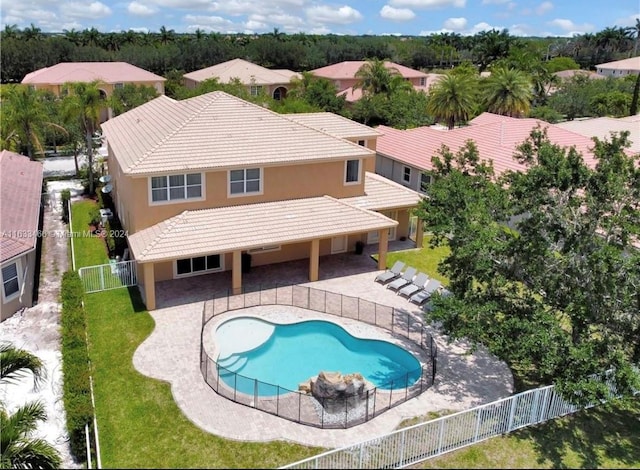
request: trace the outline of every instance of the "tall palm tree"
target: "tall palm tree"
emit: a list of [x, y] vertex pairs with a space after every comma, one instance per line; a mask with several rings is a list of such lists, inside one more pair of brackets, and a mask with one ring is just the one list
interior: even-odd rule
[[93, 138], [94, 134], [99, 128], [101, 110], [105, 107], [106, 103], [101, 94], [98, 81], [88, 83], [84, 82], [67, 83], [64, 87], [69, 91], [63, 102], [63, 113], [65, 121], [70, 121], [74, 120], [78, 124], [84, 135], [88, 161], [89, 191], [93, 195], [94, 187], [94, 181], [93, 158], [94, 154], [93, 143]]
[[[13, 414], [9, 415], [3, 405], [0, 410], [0, 468], [30, 468], [51, 469], [60, 468], [62, 461], [60, 456], [56, 449], [43, 439], [31, 438], [31, 434], [36, 428], [38, 422], [46, 419], [46, 414], [43, 404], [39, 402], [27, 404], [17, 409]], [[10, 382], [18, 379], [28, 371], [32, 373], [36, 387], [45, 377], [42, 361], [38, 357], [24, 350], [18, 349], [10, 344], [0, 344], [0, 382]]]
[[466, 74], [448, 74], [430, 88], [429, 99], [427, 106], [427, 112], [432, 115], [437, 120], [441, 120], [446, 122], [449, 129], [453, 129], [456, 123], [468, 120], [472, 114], [476, 103], [477, 83], [473, 76]]
[[389, 94], [391, 90], [391, 80], [394, 75], [401, 76], [400, 72], [395, 67], [387, 67], [385, 61], [378, 59], [372, 59], [366, 61], [355, 74], [358, 81], [354, 88], [360, 88], [364, 93], [368, 93], [373, 95], [382, 93]]
[[488, 111], [494, 113], [514, 117], [520, 117], [527, 114], [530, 108], [533, 96], [532, 89], [532, 85], [526, 73], [519, 70], [508, 68], [499, 68], [492, 71], [491, 76], [485, 79], [482, 87], [483, 101]]

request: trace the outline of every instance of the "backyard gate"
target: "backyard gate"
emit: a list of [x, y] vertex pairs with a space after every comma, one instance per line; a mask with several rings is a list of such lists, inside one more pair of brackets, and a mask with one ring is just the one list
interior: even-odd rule
[[115, 262], [107, 264], [85, 267], [79, 269], [79, 274], [84, 286], [86, 293], [96, 292], [137, 285], [136, 264], [135, 260], [129, 260], [127, 261]]

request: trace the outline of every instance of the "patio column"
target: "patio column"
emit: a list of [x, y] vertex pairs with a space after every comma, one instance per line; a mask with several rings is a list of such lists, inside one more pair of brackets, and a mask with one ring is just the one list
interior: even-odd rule
[[383, 229], [379, 231], [379, 238], [378, 261], [378, 270], [386, 270], [386, 259], [388, 248], [388, 229]]
[[319, 278], [319, 239], [313, 239], [311, 242], [310, 252], [309, 271], [309, 281], [317, 281]]
[[144, 263], [143, 266], [144, 284], [145, 298], [145, 302], [147, 310], [154, 310], [156, 307], [155, 290], [154, 263]]
[[424, 221], [419, 218], [417, 219], [416, 236], [416, 246], [417, 248], [421, 248], [423, 247], [424, 227]]
[[240, 294], [242, 290], [242, 274], [241, 251], [238, 250], [233, 252], [232, 271], [232, 291], [234, 295]]

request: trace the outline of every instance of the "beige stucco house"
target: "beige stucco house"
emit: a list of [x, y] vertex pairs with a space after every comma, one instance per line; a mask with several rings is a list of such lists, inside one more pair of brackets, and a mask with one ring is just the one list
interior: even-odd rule
[[[37, 70], [26, 75], [22, 83], [37, 89], [49, 90], [57, 96], [62, 95], [65, 83], [99, 81], [99, 88], [105, 99], [112, 95], [114, 90], [128, 84], [141, 85], [153, 87], [159, 95], [164, 95], [165, 78], [125, 62], [67, 62]], [[106, 107], [101, 118], [102, 122], [112, 117], [112, 111]]]
[[[373, 173], [378, 131], [329, 113], [281, 115], [222, 92], [214, 92], [181, 101], [162, 96], [102, 124], [108, 147], [114, 201], [118, 215], [128, 234], [130, 253], [137, 263], [139, 281], [148, 309], [155, 309], [155, 282], [221, 271], [231, 271], [232, 289], [237, 292], [242, 288], [242, 255], [250, 254], [253, 266], [300, 259], [309, 259], [309, 280], [317, 280], [320, 256], [353, 250], [357, 242], [378, 244], [379, 268], [384, 269], [389, 238], [408, 236], [410, 210], [419, 204], [421, 195]], [[420, 230], [416, 237], [417, 246], [423, 242]]]
[[235, 59], [185, 74], [183, 78], [184, 85], [190, 89], [194, 89], [202, 82], [209, 79], [217, 79], [219, 83], [227, 84], [236, 79], [246, 86], [250, 95], [255, 96], [263, 92], [277, 100], [284, 99], [291, 86], [290, 82], [294, 78], [301, 78], [300, 74], [286, 69], [269, 69], [242, 59]]
[[0, 275], [2, 283], [0, 310], [0, 320], [4, 320], [22, 308], [32, 306], [33, 301], [38, 233], [40, 228], [41, 201], [43, 174], [43, 165], [39, 162], [31, 161], [28, 157], [4, 150], [0, 154]]
[[602, 76], [619, 77], [627, 75], [636, 75], [640, 73], [640, 56], [630, 58], [596, 65], [596, 72]]

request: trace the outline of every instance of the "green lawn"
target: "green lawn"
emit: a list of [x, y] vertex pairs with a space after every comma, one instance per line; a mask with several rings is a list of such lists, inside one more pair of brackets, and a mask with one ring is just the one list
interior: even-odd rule
[[640, 397], [626, 403], [603, 406], [580, 412], [571, 416], [551, 421], [541, 425], [524, 429], [506, 436], [494, 438], [472, 446], [420, 463], [412, 468], [640, 468]]
[[71, 208], [71, 218], [74, 235], [72, 239], [75, 257], [76, 269], [81, 267], [105, 264], [109, 262], [108, 253], [104, 239], [90, 233], [89, 223], [90, 219], [89, 214], [91, 210], [97, 206], [95, 201], [88, 199], [72, 203]]
[[[449, 252], [448, 246], [442, 246], [435, 248], [429, 247], [430, 236], [425, 235], [423, 244], [423, 248], [400, 251], [388, 252], [386, 261], [387, 267], [391, 267], [398, 260], [405, 262], [405, 264], [416, 268], [419, 272], [423, 272], [427, 274], [431, 277], [439, 280], [446, 284], [448, 283], [448, 278], [439, 273], [437, 269], [439, 263]], [[377, 260], [377, 254], [373, 257]]]

